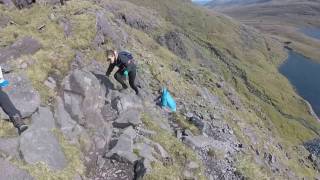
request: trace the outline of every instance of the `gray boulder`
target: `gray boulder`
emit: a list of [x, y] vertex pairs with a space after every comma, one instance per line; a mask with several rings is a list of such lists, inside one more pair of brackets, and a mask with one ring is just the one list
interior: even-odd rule
[[19, 145], [19, 139], [17, 138], [0, 138], [0, 151], [3, 152], [8, 155], [12, 157], [19, 157], [18, 147]]
[[79, 125], [78, 125], [76, 121], [73, 120], [65, 109], [64, 107], [63, 100], [59, 97], [57, 97], [56, 101], [55, 116], [57, 123], [57, 124], [59, 128], [62, 132], [66, 138], [72, 142], [76, 142], [79, 135], [83, 132], [83, 128]]
[[52, 113], [50, 109], [45, 107], [39, 107], [39, 110], [35, 113], [32, 116], [32, 128], [37, 130], [42, 128], [43, 129], [51, 130], [55, 128], [55, 121]]
[[129, 94], [121, 94], [117, 92], [113, 92], [112, 97], [111, 103], [113, 108], [120, 114], [130, 109], [133, 109], [142, 110], [143, 108], [142, 104], [141, 99], [140, 99], [134, 94], [133, 93]]
[[12, 7], [14, 6], [14, 2], [13, 4], [12, 0], [0, 0], [0, 4], [4, 4], [5, 6]]
[[140, 119], [140, 112], [137, 110], [135, 109], [131, 109], [121, 113], [120, 117], [113, 123], [113, 126], [119, 128], [125, 128], [132, 125], [132, 126], [136, 126], [142, 123]]
[[20, 145], [19, 149], [24, 160], [29, 164], [35, 164], [41, 162], [46, 163], [50, 169], [55, 170], [62, 170], [67, 164], [64, 154], [57, 139], [51, 130], [55, 127], [53, 115], [49, 109], [45, 108], [40, 108], [38, 112], [32, 116], [32, 124], [28, 130], [21, 135], [20, 141]]
[[109, 151], [111, 152], [107, 152], [105, 156], [108, 158], [115, 159], [121, 162], [122, 161], [127, 161], [131, 163], [132, 164], [134, 164], [138, 159], [137, 155], [133, 153], [133, 136], [131, 136], [132, 131], [132, 126], [125, 130], [125, 131], [119, 138], [116, 145]]
[[102, 45], [106, 44], [107, 41], [110, 40], [114, 43], [117, 48], [123, 47], [127, 42], [128, 34], [125, 32], [124, 32], [122, 28], [120, 28], [116, 25], [114, 25], [110, 19], [106, 17], [104, 12], [102, 11], [100, 11], [96, 13], [96, 20], [97, 28], [96, 26], [97, 31], [96, 36], [93, 42], [93, 46], [96, 48], [100, 48]]
[[189, 113], [188, 112], [187, 117], [191, 123], [192, 123], [198, 128], [201, 130], [203, 130], [205, 128], [206, 122], [204, 120], [197, 116], [192, 114], [193, 113]]
[[35, 53], [42, 47], [40, 43], [36, 40], [31, 37], [25, 37], [21, 39], [20, 39], [10, 46], [3, 49], [0, 49], [0, 64], [8, 62], [9, 60], [13, 60], [20, 57], [21, 56]]
[[20, 169], [9, 162], [0, 158], [0, 179], [3, 180], [33, 180], [34, 178], [29, 175], [26, 171]]
[[104, 86], [101, 86], [100, 82], [97, 79], [92, 73], [79, 70], [75, 70], [68, 76], [66, 78], [63, 83], [64, 87], [64, 95], [63, 93], [64, 106], [67, 111], [70, 115], [72, 119], [76, 120], [80, 125], [90, 128], [95, 128], [104, 127], [104, 120], [101, 113], [101, 110], [104, 105], [105, 96], [106, 90]]
[[[62, 96], [63, 96], [62, 102], [59, 109], [58, 120], [66, 129], [73, 139], [74, 141], [78, 134], [82, 134], [82, 130], [89, 136], [88, 140], [89, 144], [94, 143], [95, 146], [91, 146], [90, 148], [93, 152], [98, 149], [103, 149], [110, 139], [112, 131], [111, 127], [111, 123], [107, 120], [105, 120], [102, 114], [102, 110], [105, 105], [106, 88], [97, 78], [93, 73], [87, 71], [75, 69], [63, 80], [63, 88], [64, 88]], [[70, 129], [75, 126], [77, 129]]]
[[[11, 73], [5, 76], [5, 78], [10, 82], [10, 86], [8, 88], [4, 88], [3, 91], [6, 92], [12, 102], [19, 111], [20, 111], [23, 118], [29, 117], [37, 110], [40, 105], [41, 100], [40, 97], [39, 93], [33, 88], [31, 83], [30, 81], [24, 73], [19, 74], [17, 73]], [[1, 109], [0, 111], [1, 117], [5, 119], [9, 119], [9, 118]]]
[[47, 164], [50, 169], [55, 170], [60, 170], [64, 169], [67, 164], [64, 154], [56, 137], [52, 132], [45, 129], [40, 129], [38, 130], [29, 128], [31, 129], [24, 133], [23, 133], [20, 140], [20, 151], [25, 161], [29, 164], [35, 164], [41, 162]]

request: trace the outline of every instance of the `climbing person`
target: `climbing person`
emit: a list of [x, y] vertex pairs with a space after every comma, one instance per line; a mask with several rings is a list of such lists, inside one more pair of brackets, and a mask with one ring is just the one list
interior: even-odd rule
[[17, 128], [19, 135], [23, 132], [28, 129], [28, 127], [22, 120], [20, 111], [15, 108], [15, 107], [8, 96], [3, 90], [3, 88], [7, 87], [9, 84], [9, 82], [8, 81], [4, 79], [1, 66], [0, 67], [0, 106], [3, 110], [9, 117], [10, 120], [13, 124], [15, 128]]
[[108, 69], [106, 73], [106, 75], [108, 78], [115, 67], [117, 65], [118, 69], [114, 76], [115, 79], [122, 85], [122, 89], [119, 91], [121, 92], [127, 89], [128, 89], [128, 87], [124, 81], [128, 76], [130, 87], [135, 91], [136, 95], [140, 96], [139, 91], [135, 83], [137, 67], [135, 63], [135, 61], [131, 53], [124, 51], [118, 53], [116, 50], [107, 50], [107, 59], [110, 64]]
[[7, 115], [8, 115], [10, 120], [13, 124], [15, 128], [17, 128], [19, 135], [23, 132], [28, 129], [28, 127], [23, 121], [21, 117], [21, 114], [19, 110], [17, 110], [11, 101], [6, 93], [0, 87], [0, 106]]

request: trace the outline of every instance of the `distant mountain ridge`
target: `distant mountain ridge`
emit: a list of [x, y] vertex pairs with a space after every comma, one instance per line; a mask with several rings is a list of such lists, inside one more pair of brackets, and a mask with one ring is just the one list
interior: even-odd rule
[[238, 5], [246, 5], [258, 3], [263, 3], [273, 1], [271, 0], [215, 0], [208, 2], [206, 5], [206, 6], [211, 7], [221, 6]]

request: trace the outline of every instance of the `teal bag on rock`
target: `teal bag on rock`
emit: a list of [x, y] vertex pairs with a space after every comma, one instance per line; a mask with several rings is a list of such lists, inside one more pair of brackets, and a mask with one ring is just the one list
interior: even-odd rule
[[163, 88], [162, 91], [161, 102], [161, 106], [164, 107], [168, 107], [172, 112], [176, 112], [177, 108], [176, 110], [176, 103], [175, 101], [168, 90], [166, 89], [168, 88]]

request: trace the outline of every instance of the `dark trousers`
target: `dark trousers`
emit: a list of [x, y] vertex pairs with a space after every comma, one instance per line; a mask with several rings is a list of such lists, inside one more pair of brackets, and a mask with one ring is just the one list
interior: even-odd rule
[[[134, 69], [128, 72], [130, 73], [128, 74], [130, 87], [134, 90], [136, 94], [139, 94], [139, 91], [135, 83], [136, 73], [136, 69]], [[127, 89], [128, 87], [124, 81], [126, 77], [125, 76], [123, 71], [122, 70], [118, 70], [115, 74], [114, 76], [117, 81], [121, 84], [124, 89]]]
[[20, 111], [15, 108], [15, 107], [6, 93], [0, 89], [0, 106], [3, 110], [10, 118], [11, 119], [16, 116], [21, 116]]

